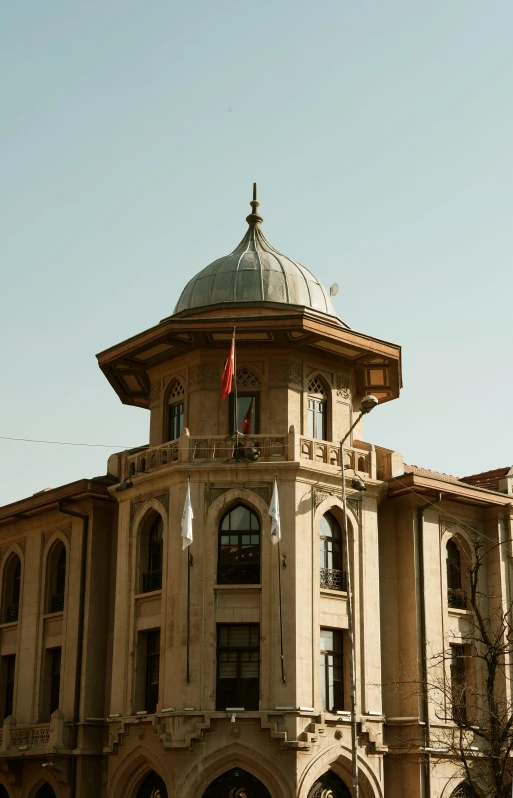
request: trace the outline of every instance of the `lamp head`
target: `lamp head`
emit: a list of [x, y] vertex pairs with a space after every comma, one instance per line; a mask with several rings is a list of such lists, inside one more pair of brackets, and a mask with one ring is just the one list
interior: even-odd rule
[[366, 395], [362, 400], [360, 407], [361, 413], [367, 414], [378, 404], [378, 400], [375, 396], [371, 395]]
[[129, 489], [133, 487], [133, 483], [131, 479], [130, 478], [121, 483], [116, 487], [116, 491], [121, 492], [122, 492]]
[[254, 446], [250, 446], [252, 447], [248, 447], [245, 451], [245, 456], [248, 461], [253, 462], [257, 461], [258, 460], [260, 456], [260, 452], [258, 448]]
[[366, 486], [362, 479], [359, 477], [355, 475], [352, 479], [351, 484], [352, 488], [360, 492], [362, 492], [366, 491]]

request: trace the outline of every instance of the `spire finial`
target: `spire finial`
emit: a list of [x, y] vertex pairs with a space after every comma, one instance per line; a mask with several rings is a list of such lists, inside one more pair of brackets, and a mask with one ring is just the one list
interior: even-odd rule
[[257, 209], [260, 204], [257, 198], [257, 184], [253, 182], [253, 198], [250, 204], [252, 208], [252, 213], [246, 217], [246, 220], [250, 226], [255, 226], [263, 222], [263, 217], [257, 213]]

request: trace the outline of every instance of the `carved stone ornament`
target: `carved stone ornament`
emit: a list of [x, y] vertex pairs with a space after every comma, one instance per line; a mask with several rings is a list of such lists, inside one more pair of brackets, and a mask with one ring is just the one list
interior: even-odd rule
[[150, 392], [150, 403], [154, 403], [160, 401], [161, 391], [161, 381], [151, 383]]
[[16, 544], [25, 554], [26, 537], [21, 539], [14, 540], [1, 546], [0, 551], [0, 562], [3, 561], [5, 555], [8, 550], [12, 544]]
[[341, 374], [336, 374], [336, 386], [337, 396], [349, 399], [351, 395], [351, 382], [349, 378]]
[[168, 491], [163, 492], [159, 492], [147, 493], [139, 496], [137, 500], [132, 500], [130, 506], [130, 523], [132, 523], [135, 516], [146, 501], [152, 498], [160, 502], [165, 509], [167, 514], [169, 509], [169, 495]]
[[352, 498], [347, 498], [347, 504], [357, 518], [359, 523], [361, 523], [362, 505], [362, 501], [358, 499]]
[[189, 386], [192, 388], [200, 386], [220, 385], [221, 370], [219, 364], [208, 363], [204, 364], [199, 364], [190, 366], [189, 371]]
[[335, 494], [329, 491], [316, 488], [314, 492], [314, 503], [316, 508], [326, 499], [330, 498], [334, 498]]
[[302, 384], [302, 374], [301, 363], [297, 361], [279, 361], [270, 364], [270, 383], [285, 383], [300, 387]]
[[49, 540], [53, 537], [56, 532], [60, 532], [66, 537], [68, 541], [70, 540], [71, 528], [71, 524], [63, 527], [59, 527], [43, 531], [43, 549], [47, 545]]
[[208, 506], [209, 506], [220, 496], [234, 488], [242, 490], [247, 490], [257, 494], [266, 504], [270, 504], [270, 488], [266, 486], [258, 486], [254, 487], [245, 485], [233, 485], [229, 487], [211, 487], [207, 488], [205, 495]]

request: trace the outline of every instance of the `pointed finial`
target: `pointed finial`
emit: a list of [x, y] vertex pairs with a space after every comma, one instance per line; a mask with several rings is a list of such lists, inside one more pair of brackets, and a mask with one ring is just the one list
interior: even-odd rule
[[257, 198], [257, 185], [255, 182], [253, 185], [253, 198], [250, 204], [252, 208], [252, 213], [246, 217], [246, 220], [250, 226], [255, 226], [263, 222], [263, 217], [257, 213], [257, 209], [260, 204]]

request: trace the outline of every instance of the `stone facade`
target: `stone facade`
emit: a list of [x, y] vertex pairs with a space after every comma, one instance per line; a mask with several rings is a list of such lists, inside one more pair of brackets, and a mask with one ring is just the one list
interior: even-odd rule
[[[355, 333], [312, 309], [269, 306], [202, 309], [183, 318], [171, 317], [156, 327], [99, 355], [100, 366], [123, 401], [150, 410], [149, 445], [110, 457], [106, 477], [65, 485], [0, 509], [0, 714], [0, 794], [15, 798], [58, 796], [220, 798], [343, 798], [351, 794], [351, 748], [347, 596], [343, 570], [327, 563], [323, 518], [344, 527], [339, 443], [357, 418], [362, 397], [373, 392], [383, 402], [397, 398], [401, 384], [399, 347]], [[406, 730], [425, 735], [425, 710], [419, 697], [384, 689], [403, 662], [418, 676], [422, 666], [421, 614], [424, 598], [426, 637], [435, 648], [460, 639], [467, 611], [449, 607], [444, 557], [448, 539], [455, 538], [464, 546], [469, 525], [499, 542], [511, 520], [511, 496], [426, 473], [406, 473], [399, 454], [365, 442], [361, 422], [353, 429], [345, 454], [351, 568], [353, 576], [359, 783], [361, 798], [448, 798], [458, 785], [457, 767], [449, 760], [434, 765], [421, 750], [391, 757], [389, 743]], [[229, 513], [242, 505], [257, 519], [258, 578], [221, 578], [221, 526]], [[236, 690], [246, 681], [256, 685], [254, 706], [220, 705], [221, 629], [257, 630], [257, 664], [244, 670], [246, 650], [237, 661]], [[234, 323], [237, 328], [237, 382], [240, 395], [257, 396], [254, 429], [237, 441], [231, 430], [231, 399], [220, 399], [220, 382]], [[490, 562], [489, 581], [509, 601], [510, 549]], [[340, 641], [340, 672], [321, 670], [322, 629]], [[272, 544], [269, 511], [275, 477], [279, 486], [282, 538], [279, 548]], [[189, 479], [194, 517], [192, 546], [182, 549], [181, 522]], [[324, 436], [312, 436], [309, 399], [322, 396]], [[326, 671], [337, 681], [337, 699], [326, 698]], [[351, 487], [355, 473], [366, 482], [365, 494]], [[433, 706], [428, 708], [432, 726], [440, 722]], [[423, 513], [420, 536], [419, 507], [429, 502]], [[423, 559], [424, 593], [419, 575]]]

